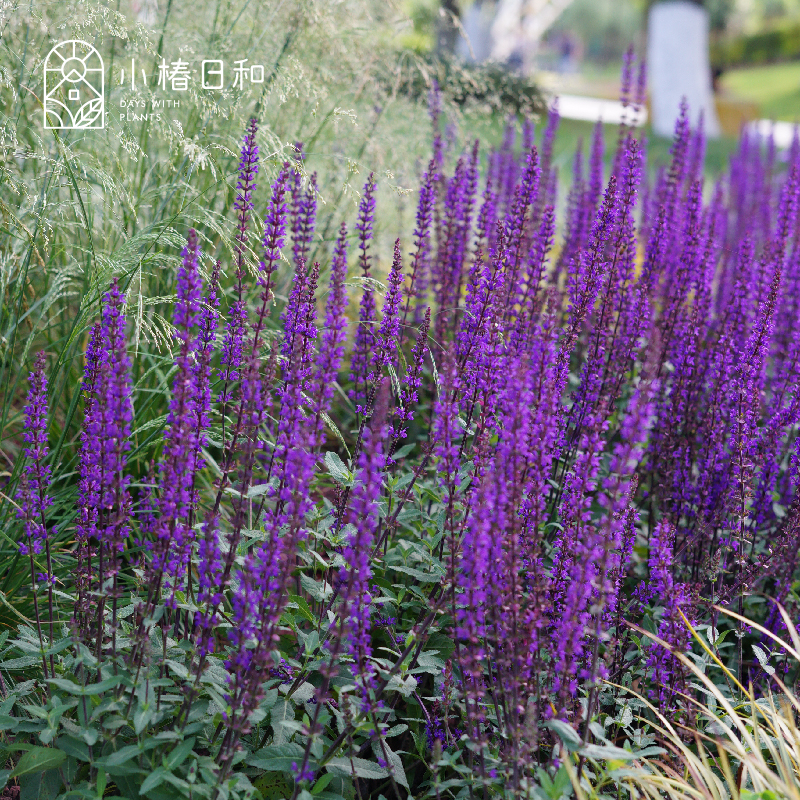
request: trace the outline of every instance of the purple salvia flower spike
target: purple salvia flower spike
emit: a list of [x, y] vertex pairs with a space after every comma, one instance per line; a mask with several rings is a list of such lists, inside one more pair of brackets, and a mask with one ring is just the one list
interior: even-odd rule
[[199, 337], [197, 359], [195, 366], [195, 372], [197, 384], [196, 431], [196, 460], [193, 466], [195, 473], [200, 469], [202, 462], [202, 449], [208, 445], [207, 431], [211, 423], [212, 394], [211, 389], [211, 363], [216, 346], [220, 302], [218, 294], [221, 265], [218, 259], [212, 270], [204, 299], [199, 325]]
[[[100, 578], [115, 577], [119, 569], [119, 557], [130, 531], [131, 498], [127, 488], [129, 480], [125, 473], [133, 413], [131, 398], [130, 360], [127, 354], [123, 308], [124, 298], [115, 278], [104, 300], [101, 331], [106, 357], [100, 365], [96, 380], [94, 413], [88, 432], [95, 435], [99, 446], [100, 471], [98, 537], [101, 547]], [[107, 562], [103, 564], [103, 548]]]
[[400, 335], [400, 310], [402, 303], [402, 285], [404, 281], [400, 248], [400, 239], [395, 240], [392, 266], [387, 281], [387, 289], [382, 310], [382, 316], [381, 323], [375, 338], [375, 345], [372, 357], [371, 371], [368, 379], [370, 383], [374, 383], [385, 368], [392, 366], [394, 353], [398, 346]]
[[369, 283], [371, 258], [369, 247], [373, 232], [375, 205], [375, 182], [374, 175], [370, 174], [359, 205], [358, 220], [356, 226], [359, 242], [359, 265], [365, 282], [359, 306], [359, 319], [351, 362], [351, 372], [350, 379], [354, 385], [349, 394], [356, 407], [356, 414], [360, 417], [367, 413], [368, 381], [373, 354], [375, 337], [376, 307], [373, 289]]
[[[589, 162], [586, 195], [584, 203], [584, 214], [586, 218], [585, 232], [588, 237], [592, 220], [596, 213], [601, 196], [604, 179], [603, 174], [604, 146], [603, 127], [602, 122], [598, 122], [593, 131]], [[581, 243], [585, 246], [586, 242]]]
[[337, 376], [342, 362], [347, 337], [348, 321], [346, 315], [348, 299], [345, 283], [347, 272], [347, 227], [343, 221], [337, 240], [331, 266], [330, 286], [326, 306], [324, 325], [319, 350], [316, 361], [314, 383], [311, 391], [315, 438], [314, 447], [318, 448], [322, 443], [324, 427], [324, 416], [329, 412]]
[[654, 671], [651, 679], [656, 688], [654, 694], [660, 705], [668, 710], [674, 705], [676, 693], [684, 689], [687, 677], [685, 668], [672, 652], [686, 653], [693, 638], [691, 632], [687, 629], [684, 616], [694, 623], [687, 588], [684, 584], [675, 582], [672, 575], [675, 529], [668, 521], [662, 520], [652, 533], [649, 562], [653, 591], [659, 603], [666, 607], [659, 623], [658, 635], [669, 647], [653, 643], [647, 665]]
[[515, 193], [513, 205], [505, 224], [506, 246], [508, 251], [509, 263], [506, 289], [507, 293], [507, 318], [511, 313], [511, 304], [519, 289], [519, 282], [523, 279], [522, 272], [523, 256], [529, 237], [528, 224], [529, 220], [528, 211], [536, 204], [541, 172], [537, 151], [534, 147], [527, 156], [525, 169]]
[[51, 481], [51, 467], [46, 463], [49, 453], [47, 438], [48, 416], [47, 391], [47, 379], [44, 373], [45, 354], [41, 351], [36, 358], [34, 371], [30, 373], [27, 400], [24, 410], [25, 422], [23, 437], [25, 444], [23, 454], [27, 461], [16, 497], [19, 502], [18, 516], [25, 521], [24, 539], [19, 542], [20, 552], [24, 555], [41, 555], [47, 536], [46, 511], [53, 504], [48, 492]]
[[98, 538], [97, 525], [100, 494], [101, 472], [99, 460], [100, 447], [97, 438], [97, 427], [96, 419], [99, 415], [96, 406], [96, 393], [97, 378], [102, 362], [109, 357], [103, 341], [100, 322], [93, 326], [85, 357], [86, 362], [83, 381], [84, 419], [81, 431], [81, 445], [79, 465], [78, 497], [77, 501], [78, 513], [76, 528], [77, 551], [75, 620], [84, 636], [88, 635], [88, 615], [92, 604], [88, 596], [92, 583], [92, 563], [93, 547], [89, 540]]
[[247, 127], [242, 146], [239, 165], [239, 177], [237, 183], [237, 194], [234, 204], [237, 214], [238, 223], [235, 248], [236, 256], [237, 295], [240, 302], [242, 297], [244, 274], [244, 254], [248, 239], [248, 231], [249, 223], [253, 209], [253, 195], [257, 185], [255, 179], [258, 172], [258, 146], [255, 140], [257, 129], [257, 122], [255, 118], [251, 118]]
[[483, 193], [481, 206], [476, 220], [475, 254], [483, 250], [489, 251], [494, 243], [492, 238], [497, 222], [497, 196], [492, 187], [491, 179], [487, 178], [487, 182]]
[[628, 114], [628, 109], [631, 105], [634, 74], [634, 51], [632, 46], [626, 50], [623, 58], [620, 89], [620, 102], [623, 110], [620, 120], [618, 138], [611, 174], [620, 175], [625, 146], [625, 140], [628, 134], [629, 119]]
[[438, 246], [433, 265], [433, 276], [436, 301], [438, 308], [435, 326], [437, 340], [442, 341], [454, 304], [455, 282], [454, 265], [458, 249], [458, 230], [466, 178], [466, 163], [463, 156], [458, 159], [453, 177], [447, 182], [443, 206], [443, 220], [437, 235]]
[[360, 689], [364, 710], [372, 707], [371, 691], [374, 687], [375, 675], [371, 659], [372, 651], [370, 634], [372, 597], [370, 593], [372, 581], [371, 556], [378, 524], [378, 503], [381, 493], [381, 477], [385, 464], [384, 443], [387, 434], [386, 421], [387, 388], [383, 386], [378, 389], [376, 408], [369, 427], [364, 430], [364, 439], [356, 470], [357, 478], [351, 497], [348, 520], [354, 530], [342, 554], [346, 566], [342, 571], [342, 604], [339, 612], [343, 631], [346, 635], [350, 653], [355, 662], [356, 682]]
[[[24, 521], [24, 539], [19, 542], [20, 553], [29, 557], [31, 579], [33, 586], [33, 597], [34, 611], [40, 647], [44, 677], [48, 678], [48, 669], [38, 603], [37, 584], [43, 577], [35, 573], [34, 556], [46, 552], [47, 571], [43, 578], [48, 588], [48, 599], [50, 642], [54, 642], [53, 589], [53, 577], [50, 554], [49, 536], [56, 533], [54, 528], [48, 533], [46, 515], [47, 509], [53, 504], [48, 492], [51, 482], [51, 467], [45, 463], [49, 455], [47, 436], [48, 418], [47, 388], [48, 384], [44, 371], [46, 357], [44, 352], [39, 352], [35, 364], [34, 371], [30, 373], [27, 400], [24, 410], [25, 425], [23, 437], [24, 444], [23, 455], [27, 460], [16, 496], [18, 503], [17, 516]], [[52, 655], [50, 661], [50, 674], [54, 673]]]
[[289, 188], [289, 176], [287, 165], [284, 165], [273, 184], [267, 212], [264, 222], [263, 255], [259, 263], [258, 283], [261, 289], [261, 302], [254, 327], [251, 352], [255, 353], [259, 351], [261, 334], [265, 324], [269, 305], [273, 298], [272, 291], [274, 274], [281, 259], [281, 250], [286, 240], [287, 204], [287, 196]]
[[478, 186], [479, 174], [479, 143], [476, 138], [466, 168], [459, 207], [459, 213], [456, 245], [453, 251], [452, 276], [451, 281], [455, 288], [452, 299], [454, 308], [458, 308], [461, 302], [464, 273], [464, 267], [467, 259], [470, 234], [472, 226], [472, 215]]
[[646, 59], [641, 59], [637, 74], [637, 78], [633, 103], [634, 110], [638, 112], [644, 107], [646, 102], [647, 80], [647, 74]]
[[173, 318], [180, 347], [176, 359], [177, 372], [174, 379], [166, 426], [160, 472], [161, 493], [158, 498], [158, 517], [154, 525], [153, 558], [149, 565], [150, 574], [148, 604], [156, 603], [162, 588], [170, 590], [172, 601], [182, 579], [187, 576], [186, 566], [195, 539], [191, 521], [193, 511], [195, 477], [198, 432], [198, 375], [195, 367], [199, 342], [196, 331], [200, 318], [201, 283], [198, 271], [198, 242], [196, 233], [192, 228], [189, 232], [177, 281], [177, 297]]
[[255, 177], [258, 171], [258, 147], [255, 141], [257, 122], [253, 117], [248, 125], [243, 142], [240, 159], [236, 198], [234, 205], [237, 211], [238, 222], [235, 248], [237, 285], [235, 298], [228, 311], [228, 318], [221, 356], [223, 387], [220, 401], [227, 402], [230, 384], [239, 379], [239, 369], [243, 356], [243, 344], [247, 322], [247, 315], [244, 298], [245, 250], [247, 245], [249, 223], [253, 207], [252, 197], [256, 187]]
[[303, 191], [301, 182], [302, 178], [299, 172], [295, 172], [292, 196], [293, 201], [292, 216], [292, 235], [294, 260], [296, 265], [302, 260], [307, 263], [309, 257], [316, 220], [317, 196], [317, 176], [314, 172], [309, 179], [307, 188]]
[[566, 227], [562, 248], [556, 266], [554, 281], [557, 286], [559, 277], [564, 270], [576, 256], [585, 238], [583, 228], [586, 221], [584, 207], [586, 188], [583, 170], [583, 143], [580, 139], [573, 161], [572, 174], [572, 182], [568, 193], [566, 213]]
[[413, 299], [415, 303], [414, 314], [414, 323], [417, 324], [427, 297], [429, 278], [429, 263], [434, 205], [436, 197], [435, 188], [435, 163], [432, 159], [422, 180], [416, 214], [416, 224], [414, 232], [414, 251], [412, 255], [412, 266], [406, 302], [403, 314], [401, 333], [404, 337], [410, 307]]

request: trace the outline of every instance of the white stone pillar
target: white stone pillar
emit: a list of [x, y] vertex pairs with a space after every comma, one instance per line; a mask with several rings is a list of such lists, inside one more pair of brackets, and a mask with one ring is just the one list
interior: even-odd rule
[[682, 97], [687, 99], [693, 128], [697, 123], [699, 115], [703, 111], [705, 133], [714, 138], [720, 133], [713, 96], [709, 58], [709, 23], [707, 9], [687, 0], [669, 0], [652, 5], [649, 13], [647, 60], [653, 130], [661, 136], [672, 136]]

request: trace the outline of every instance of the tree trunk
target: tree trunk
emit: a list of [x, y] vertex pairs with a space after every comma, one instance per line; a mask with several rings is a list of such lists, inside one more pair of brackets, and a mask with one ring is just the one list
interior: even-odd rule
[[455, 54], [459, 36], [459, 31], [457, 22], [459, 19], [459, 11], [457, 0], [441, 0], [441, 9], [437, 24], [437, 37], [436, 50], [438, 55], [451, 56]]
[[691, 122], [696, 125], [702, 111], [705, 131], [710, 137], [717, 137], [720, 131], [714, 103], [709, 58], [709, 29], [708, 12], [701, 4], [687, 0], [669, 0], [652, 5], [649, 12], [647, 56], [653, 130], [661, 136], [671, 136], [682, 98], [687, 98]]

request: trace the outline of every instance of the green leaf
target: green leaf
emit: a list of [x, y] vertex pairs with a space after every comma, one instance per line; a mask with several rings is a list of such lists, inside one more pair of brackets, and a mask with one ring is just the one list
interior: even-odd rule
[[639, 757], [638, 755], [630, 751], [611, 745], [588, 744], [579, 748], [578, 752], [588, 758], [600, 760], [633, 760]]
[[412, 675], [408, 675], [403, 678], [399, 675], [395, 674], [390, 677], [386, 689], [390, 691], [398, 691], [403, 697], [409, 697], [418, 686], [418, 681]]
[[350, 776], [354, 774], [358, 777], [366, 779], [382, 779], [388, 777], [388, 770], [380, 766], [376, 763], [360, 758], [335, 757], [331, 759], [325, 766], [329, 771], [339, 775]]
[[114, 775], [114, 781], [123, 797], [128, 798], [135, 798], [138, 796], [141, 776], [123, 775]]
[[333, 451], [327, 451], [324, 459], [328, 472], [337, 484], [347, 486], [351, 485], [353, 480], [353, 475], [348, 469], [339, 456]]
[[398, 461], [406, 456], [413, 451], [416, 446], [415, 442], [401, 446], [394, 454], [393, 457], [396, 461]]
[[438, 573], [424, 572], [420, 570], [400, 565], [387, 565], [392, 569], [399, 572], [410, 575], [420, 582], [425, 583], [438, 583], [441, 579], [444, 573]]
[[139, 754], [142, 752], [138, 746], [134, 745], [130, 745], [121, 748], [117, 751], [112, 753], [104, 759], [105, 766], [117, 766], [125, 763], [133, 758], [138, 758]]
[[45, 655], [53, 655], [59, 653], [68, 648], [74, 646], [74, 642], [72, 638], [67, 638], [59, 641], [51, 647], [45, 651]]
[[276, 745], [283, 745], [291, 735], [284, 726], [285, 723], [293, 722], [295, 719], [295, 713], [293, 704], [285, 700], [279, 700], [270, 711], [271, 724], [274, 736], [272, 741]]
[[302, 587], [318, 602], [326, 602], [333, 596], [333, 588], [331, 584], [326, 581], [318, 581], [303, 573], [301, 580]]
[[33, 773], [22, 776], [19, 781], [20, 797], [26, 800], [55, 800], [61, 794], [60, 790], [63, 784], [59, 771], [54, 768], [46, 771]]
[[41, 663], [41, 660], [38, 656], [28, 655], [4, 661], [0, 665], [3, 669], [10, 670], [23, 669], [38, 663]]
[[290, 594], [289, 597], [290, 602], [296, 603], [301, 614], [307, 621], [314, 622], [316, 621], [306, 599], [298, 595], [294, 595]]
[[425, 672], [436, 675], [440, 674], [446, 663], [438, 657], [438, 651], [425, 651], [419, 655], [417, 662], [418, 666], [412, 670], [412, 674], [417, 674], [421, 672]]
[[150, 722], [154, 714], [154, 709], [147, 707], [142, 707], [140, 706], [134, 714], [133, 723], [134, 721], [134, 730], [137, 736], [145, 729]]
[[246, 495], [248, 499], [253, 499], [261, 496], [267, 493], [270, 489], [277, 484], [274, 478], [270, 482], [256, 485], [250, 487]]
[[70, 694], [81, 696], [85, 695], [90, 696], [100, 694], [123, 683], [126, 679], [121, 675], [117, 675], [106, 679], [100, 682], [83, 686], [71, 680], [55, 678], [47, 679], [48, 683]]
[[56, 744], [59, 749], [64, 751], [68, 755], [80, 761], [89, 761], [89, 755], [88, 748], [85, 742], [81, 741], [70, 735], [62, 735], [56, 740]]
[[391, 773], [396, 782], [407, 789], [410, 789], [402, 762], [399, 755], [391, 750], [387, 742], [373, 741], [372, 746], [373, 754], [378, 758], [383, 758], [384, 749], [391, 768]]
[[16, 766], [11, 772], [10, 777], [17, 777], [27, 774], [41, 772], [58, 767], [67, 757], [65, 752], [54, 748], [36, 746], [25, 752]]
[[181, 764], [191, 752], [196, 739], [192, 737], [178, 745], [166, 758], [165, 767], [169, 770], [173, 770]]
[[273, 745], [262, 748], [245, 760], [249, 766], [269, 772], [292, 772], [292, 762], [299, 763], [302, 759], [304, 750], [300, 745], [293, 743], [288, 743], [281, 745]]
[[326, 773], [319, 778], [315, 783], [311, 791], [312, 795], [317, 795], [325, 789], [332, 780], [334, 776], [330, 773]]
[[658, 755], [662, 755], [667, 752], [664, 748], [656, 746], [651, 746], [635, 752], [635, 754], [637, 759], [652, 757]]
[[167, 771], [160, 767], [151, 772], [142, 784], [139, 790], [139, 794], [144, 794], [158, 786], [164, 781]]
[[572, 726], [560, 720], [552, 719], [545, 723], [545, 727], [549, 728], [555, 732], [566, 746], [568, 750], [573, 751], [580, 745], [581, 741], [579, 736]]
[[278, 798], [290, 798], [294, 790], [293, 783], [288, 781], [285, 776], [274, 772], [268, 772], [254, 781], [253, 784], [264, 800], [278, 800]]
[[765, 789], [757, 793], [744, 787], [741, 791], [741, 796], [742, 800], [779, 800], [775, 792], [769, 789]]

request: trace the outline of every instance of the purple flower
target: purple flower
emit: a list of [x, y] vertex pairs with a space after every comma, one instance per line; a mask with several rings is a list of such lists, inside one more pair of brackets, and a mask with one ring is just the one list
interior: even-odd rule
[[255, 118], [250, 119], [243, 141], [239, 165], [239, 177], [237, 183], [237, 195], [234, 204], [238, 221], [235, 247], [237, 284], [235, 298], [230, 306], [221, 356], [223, 387], [220, 400], [225, 403], [229, 398], [230, 383], [239, 379], [239, 371], [243, 357], [243, 344], [247, 323], [247, 316], [243, 288], [245, 250], [247, 245], [249, 221], [253, 208], [252, 197], [256, 187], [255, 177], [258, 171], [258, 147], [255, 141], [257, 122]]
[[210, 415], [212, 402], [211, 385], [211, 361], [215, 352], [219, 311], [219, 300], [218, 296], [220, 269], [220, 262], [216, 261], [205, 294], [199, 325], [198, 350], [195, 372], [198, 390], [196, 411], [197, 417], [197, 465], [199, 469], [202, 448], [208, 444], [206, 432], [211, 423]]
[[95, 427], [95, 420], [98, 415], [95, 409], [95, 393], [98, 375], [102, 362], [108, 359], [107, 350], [102, 340], [102, 330], [99, 322], [93, 326], [85, 357], [85, 367], [82, 385], [84, 405], [84, 419], [80, 437], [81, 441], [77, 503], [78, 515], [76, 526], [77, 553], [76, 582], [77, 594], [75, 608], [76, 619], [85, 633], [91, 606], [88, 596], [92, 583], [92, 557], [94, 550], [89, 540], [98, 537], [97, 528], [100, 491], [102, 476], [100, 465], [100, 448]]
[[269, 305], [273, 301], [272, 290], [273, 277], [281, 258], [281, 248], [285, 245], [286, 233], [287, 203], [286, 198], [289, 176], [285, 164], [272, 186], [270, 201], [264, 223], [263, 248], [264, 252], [259, 264], [258, 284], [261, 288], [260, 305], [254, 325], [251, 352], [258, 353], [260, 346], [260, 337], [266, 322]]
[[296, 265], [308, 259], [314, 231], [316, 214], [317, 176], [315, 172], [310, 176], [307, 188], [303, 192], [302, 185], [302, 177], [299, 171], [294, 170], [292, 176], [293, 181], [292, 194], [292, 233], [294, 261]]
[[375, 339], [375, 345], [372, 357], [371, 371], [368, 377], [370, 383], [375, 382], [383, 369], [392, 366], [394, 352], [397, 348], [400, 335], [400, 319], [399, 314], [402, 301], [402, 291], [401, 287], [404, 280], [400, 250], [400, 240], [396, 239], [394, 247], [394, 253], [392, 265], [387, 282], [387, 289], [382, 310], [382, 320]]
[[314, 769], [308, 766], [301, 770], [297, 763], [293, 761], [291, 765], [293, 775], [297, 783], [309, 782], [313, 780], [316, 774]]
[[[272, 470], [277, 486], [268, 492], [269, 501], [263, 522], [264, 540], [256, 549], [249, 552], [236, 576], [236, 588], [231, 597], [233, 625], [230, 631], [232, 649], [225, 666], [231, 674], [228, 689], [228, 699], [233, 711], [227, 722], [231, 731], [240, 734], [250, 729], [249, 717], [263, 695], [263, 671], [269, 662], [278, 639], [278, 627], [287, 599], [287, 587], [294, 564], [296, 550], [305, 533], [305, 517], [312, 507], [309, 491], [315, 461], [310, 445], [315, 441], [302, 407], [301, 382], [296, 375], [302, 361], [293, 360], [294, 368], [283, 390], [275, 457]], [[248, 401], [248, 414], [262, 415], [268, 410], [256, 391], [257, 364], [252, 358], [250, 371], [253, 376]]]
[[[655, 529], [651, 537], [649, 563], [651, 578], [651, 590], [658, 603], [664, 605], [664, 611], [660, 620], [657, 634], [670, 648], [674, 648], [679, 652], [686, 652], [690, 647], [692, 636], [681, 615], [681, 611], [693, 623], [689, 599], [685, 585], [674, 581], [672, 574], [675, 529], [668, 521], [662, 521]], [[685, 688], [685, 668], [671, 652], [658, 643], [652, 643], [647, 665], [653, 670], [652, 679], [655, 689], [653, 693], [661, 706], [667, 709], [674, 705], [676, 692]]]
[[596, 422], [585, 429], [573, 468], [565, 478], [560, 513], [562, 528], [555, 543], [551, 584], [552, 621], [554, 637], [555, 680], [554, 689], [561, 694], [562, 701], [576, 693], [587, 628], [591, 617], [590, 606], [593, 585], [598, 579], [598, 566], [604, 544], [598, 530], [592, 525], [590, 508], [597, 485], [605, 424]]
[[359, 307], [359, 319], [351, 362], [350, 380], [354, 383], [349, 393], [351, 400], [355, 403], [357, 416], [367, 414], [367, 402], [369, 391], [369, 379], [375, 339], [376, 308], [373, 289], [368, 281], [371, 277], [369, 248], [374, 222], [375, 197], [374, 199], [375, 183], [374, 176], [370, 173], [359, 207], [358, 220], [356, 225], [359, 241], [359, 263], [365, 280]]
[[483, 193], [481, 206], [477, 217], [475, 250], [476, 254], [485, 250], [489, 251], [493, 243], [492, 239], [497, 228], [497, 205], [498, 199], [489, 176]]
[[133, 413], [131, 398], [130, 360], [126, 349], [125, 318], [122, 310], [124, 299], [115, 278], [104, 300], [100, 335], [104, 356], [99, 362], [94, 388], [95, 397], [85, 427], [88, 438], [87, 445], [95, 447], [99, 475], [96, 536], [105, 550], [106, 563], [100, 562], [101, 578], [116, 574], [119, 569], [119, 556], [130, 531], [131, 498], [128, 489], [129, 478], [125, 473]]
[[372, 598], [371, 594], [372, 574], [371, 561], [378, 521], [378, 502], [381, 492], [381, 475], [385, 465], [383, 445], [387, 432], [385, 422], [385, 400], [382, 411], [380, 400], [370, 426], [364, 430], [364, 440], [356, 471], [356, 483], [351, 495], [348, 521], [353, 527], [353, 532], [345, 546], [342, 556], [346, 566], [341, 569], [342, 601], [339, 612], [341, 632], [346, 638], [350, 654], [355, 661], [356, 679], [360, 687], [363, 704], [366, 709], [373, 707], [370, 693], [374, 680], [374, 667], [372, 663], [371, 628]]
[[192, 228], [189, 232], [177, 281], [177, 297], [173, 318], [180, 349], [175, 360], [177, 369], [173, 384], [166, 424], [159, 478], [158, 517], [154, 524], [153, 558], [150, 564], [150, 601], [154, 601], [162, 587], [169, 589], [173, 597], [186, 575], [187, 565], [194, 540], [193, 515], [195, 500], [195, 474], [197, 469], [198, 437], [203, 434], [197, 407], [204, 401], [198, 382], [197, 361], [202, 338], [195, 332], [201, 317], [201, 285], [198, 269], [198, 243], [196, 233]]
[[255, 141], [257, 130], [257, 122], [256, 118], [250, 118], [243, 141], [238, 171], [237, 194], [234, 204], [237, 214], [238, 224], [236, 237], [237, 279], [237, 295], [241, 301], [242, 287], [242, 281], [244, 277], [244, 252], [248, 238], [248, 226], [253, 207], [252, 197], [256, 187], [255, 178], [258, 172], [258, 146]]
[[426, 299], [429, 279], [429, 259], [431, 244], [433, 209], [435, 201], [435, 163], [431, 161], [422, 179], [416, 215], [416, 226], [414, 232], [414, 243], [415, 249], [412, 255], [412, 266], [402, 325], [402, 333], [404, 334], [410, 306], [415, 299], [414, 322], [418, 325]]
[[48, 492], [51, 481], [51, 466], [46, 463], [49, 453], [47, 438], [48, 415], [47, 392], [47, 379], [44, 373], [45, 354], [41, 351], [37, 357], [34, 370], [29, 377], [29, 388], [24, 413], [25, 422], [23, 440], [27, 444], [23, 449], [23, 454], [27, 461], [16, 497], [19, 504], [18, 517], [24, 520], [24, 539], [18, 543], [22, 555], [41, 554], [47, 537], [46, 511], [53, 504]]
[[315, 448], [321, 444], [324, 428], [323, 415], [329, 412], [337, 377], [344, 354], [348, 325], [346, 314], [348, 299], [345, 284], [347, 269], [347, 227], [342, 223], [334, 252], [331, 268], [330, 285], [321, 340], [315, 368], [314, 382], [310, 393], [313, 400], [312, 408], [315, 421]]
[[468, 181], [467, 164], [464, 155], [458, 160], [453, 177], [447, 182], [444, 203], [441, 233], [437, 236], [438, 246], [432, 272], [436, 300], [439, 308], [435, 324], [435, 336], [439, 341], [443, 341], [449, 320], [454, 318], [454, 310], [461, 283], [461, 275], [463, 264], [463, 251], [461, 230], [466, 209]]
[[527, 241], [528, 211], [536, 201], [541, 173], [539, 165], [539, 157], [535, 146], [528, 155], [522, 177], [514, 195], [514, 203], [505, 223], [506, 245], [508, 249], [509, 261], [507, 291], [512, 299], [518, 282], [522, 278], [520, 274], [523, 257], [524, 247]]

